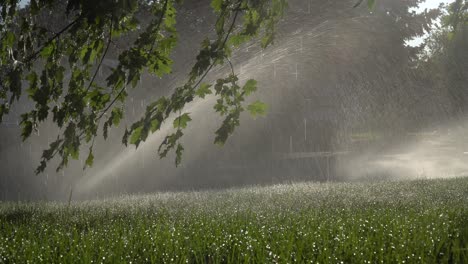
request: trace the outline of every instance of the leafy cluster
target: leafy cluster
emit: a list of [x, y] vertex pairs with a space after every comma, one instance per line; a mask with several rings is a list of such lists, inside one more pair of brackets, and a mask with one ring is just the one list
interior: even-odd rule
[[468, 2], [463, 0], [457, 0], [453, 3], [447, 7], [447, 13], [442, 19], [442, 23], [443, 27], [451, 29], [449, 35], [448, 34], [449, 39], [453, 39], [457, 31], [464, 30], [468, 24]]
[[441, 27], [431, 33], [424, 43], [424, 49], [419, 55], [420, 59], [418, 65], [423, 71], [436, 73], [432, 77], [436, 86], [446, 88], [452, 104], [452, 113], [456, 115], [466, 113], [467, 109], [468, 95], [466, 92], [466, 84], [468, 80], [468, 73], [466, 70], [468, 66], [468, 53], [465, 51], [468, 43], [468, 1], [458, 0], [445, 7], [445, 11], [441, 18]]
[[[119, 125], [125, 114], [124, 107], [130, 87], [135, 88], [144, 71], [160, 77], [171, 73], [172, 65], [171, 54], [177, 43], [178, 35], [176, 28], [177, 9], [181, 6], [181, 0], [148, 1], [142, 0], [105, 0], [101, 1], [79, 0], [69, 0], [65, 3], [57, 0], [31, 0], [27, 8], [19, 8], [19, 0], [5, 0], [0, 5], [0, 113], [0, 121], [4, 114], [8, 114], [11, 104], [20, 99], [24, 90], [35, 105], [34, 109], [22, 115], [21, 123], [23, 140], [27, 139], [40, 123], [50, 118], [62, 132], [43, 154], [37, 173], [43, 172], [51, 159], [58, 155], [62, 158], [57, 171], [67, 165], [70, 158], [78, 159], [82, 145], [89, 145], [89, 153], [85, 164], [92, 167], [94, 141], [100, 130], [106, 139], [110, 127]], [[216, 39], [204, 39], [199, 53], [185, 84], [175, 89], [170, 96], [162, 97], [149, 104], [143, 117], [125, 130], [122, 141], [125, 145], [129, 143], [138, 147], [150, 134], [158, 131], [163, 123], [173, 116], [178, 116], [173, 123], [175, 131], [167, 136], [158, 149], [159, 157], [164, 157], [173, 149], [176, 154], [176, 164], [180, 163], [183, 150], [180, 140], [191, 119], [189, 113], [183, 113], [185, 105], [198, 98], [202, 100], [211, 93], [219, 98], [215, 108], [225, 119], [216, 134], [216, 143], [223, 144], [238, 125], [245, 98], [256, 90], [256, 82], [251, 80], [241, 87], [234, 71], [228, 76], [217, 80], [214, 86], [202, 83], [212, 68], [229, 61], [233, 48], [259, 37], [264, 49], [273, 42], [276, 25], [281, 18], [286, 7], [286, 0], [213, 0], [211, 5], [218, 18], [215, 23]], [[116, 40], [134, 33], [137, 38], [132, 45], [118, 55], [118, 65], [114, 67], [104, 81], [97, 78], [112, 43]], [[63, 12], [67, 22], [61, 29], [54, 31], [38, 22], [38, 17], [53, 13]], [[256, 102], [246, 108], [254, 114], [263, 114], [266, 108], [262, 103]], [[151, 19], [148, 23], [141, 22], [138, 15], [141, 10], [149, 10]]]

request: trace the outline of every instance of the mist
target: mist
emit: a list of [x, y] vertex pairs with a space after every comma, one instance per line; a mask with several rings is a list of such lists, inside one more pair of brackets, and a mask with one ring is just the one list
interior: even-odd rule
[[[13, 108], [0, 127], [0, 200], [67, 200], [72, 190], [73, 199], [93, 199], [125, 194], [227, 188], [250, 185], [268, 185], [287, 182], [308, 181], [377, 181], [459, 177], [467, 175], [468, 169], [468, 119], [465, 109], [459, 107], [468, 99], [465, 91], [456, 91], [437, 81], [429, 69], [419, 68], [410, 58], [415, 51], [406, 45], [408, 35], [417, 36], [418, 30], [398, 22], [402, 11], [390, 0], [380, 1], [372, 13], [365, 7], [353, 9], [354, 1], [293, 0], [289, 4], [289, 10], [280, 24], [274, 45], [263, 51], [257, 43], [250, 43], [235, 51], [232, 63], [242, 82], [252, 78], [258, 81], [259, 90], [250, 100], [263, 100], [269, 107], [266, 117], [253, 118], [246, 113], [241, 117], [241, 125], [223, 148], [213, 144], [215, 131], [223, 121], [213, 110], [214, 98], [202, 101], [195, 101], [186, 107], [192, 118], [182, 142], [186, 148], [181, 166], [175, 167], [173, 155], [160, 160], [156, 149], [172, 128], [172, 120], [162, 125], [161, 130], [151, 136], [137, 149], [133, 146], [125, 147], [120, 144], [124, 128], [140, 118], [148, 104], [160, 96], [170, 94], [173, 89], [184, 82], [203, 37], [213, 35], [214, 17], [208, 3], [187, 0], [177, 22], [181, 38], [174, 54], [174, 74], [159, 80], [148, 75], [142, 78], [137, 89], [131, 90], [123, 123], [120, 127], [110, 131], [110, 137], [105, 141], [101, 138], [96, 142], [94, 167], [83, 170], [85, 146], [80, 160], [72, 161], [63, 171], [55, 172], [57, 161], [53, 161], [42, 175], [34, 175], [34, 169], [39, 163], [42, 150], [60, 133], [49, 120], [39, 127], [39, 133], [21, 144], [19, 123], [19, 115], [32, 107], [26, 98], [22, 98]], [[226, 66], [214, 69], [207, 78], [211, 81], [232, 71]], [[116, 61], [109, 58], [100, 78], [104, 78]], [[452, 80], [448, 69], [443, 68], [439, 70], [445, 79]], [[462, 84], [468, 81], [466, 74], [457, 77]], [[468, 60], [466, 48], [459, 56]], [[457, 65], [463, 73], [464, 65]]]

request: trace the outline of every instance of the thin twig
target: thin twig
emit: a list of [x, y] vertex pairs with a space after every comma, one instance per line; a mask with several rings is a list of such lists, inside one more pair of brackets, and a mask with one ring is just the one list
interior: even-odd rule
[[[236, 22], [237, 22], [238, 15], [241, 10], [239, 9], [240, 5], [241, 7], [242, 1], [239, 1], [236, 10], [233, 20], [227, 33], [224, 40], [223, 41], [219, 48], [224, 48], [229, 38], [229, 37], [233, 30]], [[217, 61], [213, 61], [209, 67], [207, 69], [204, 74], [203, 74], [195, 85], [190, 88], [193, 90], [194, 90], [198, 87], [208, 74], [214, 66], [216, 62]], [[150, 112], [152, 115], [157, 108], [156, 108]]]
[[[156, 27], [156, 31], [157, 33], [160, 29], [160, 27], [167, 11], [167, 8], [169, 0], [165, 0], [164, 6], [160, 16], [159, 19], [158, 23]], [[149, 51], [150, 54], [152, 52], [154, 48], [155, 42], [153, 42], [151, 47]]]
[[113, 16], [110, 24], [109, 37], [106, 48], [97, 67], [93, 76], [86, 90], [86, 94], [89, 91], [99, 71], [106, 56], [108, 52], [111, 42], [112, 38], [113, 26]]
[[226, 59], [228, 62], [230, 66], [233, 77], [235, 74], [234, 68], [232, 63], [228, 57], [226, 57]]
[[65, 32], [73, 26], [78, 22], [84, 17], [84, 14], [82, 14], [79, 16], [73, 21], [57, 33], [51, 38], [38, 50], [29, 56], [28, 56], [24, 62], [25, 63], [27, 63], [37, 58], [37, 57], [42, 51], [42, 50], [55, 40], [58, 38]]
[[126, 84], [119, 92], [108, 106], [102, 111], [101, 112], [101, 113], [96, 120], [96, 122], [99, 122], [103, 116], [104, 115], [105, 115], [107, 111], [111, 108], [122, 94], [125, 89], [126, 89]]
[[[126, 88], [126, 86], [124, 86], [110, 104], [104, 109], [96, 120], [98, 122], [100, 121], [103, 116], [113, 105], [121, 95]], [[160, 17], [156, 28], [156, 32], [160, 31], [159, 30], [167, 10], [167, 7], [169, 0], [166, 0]]]
[[[219, 48], [221, 49], [224, 48], [229, 38], [229, 37], [233, 30], [239, 13], [240, 12], [239, 9], [242, 3], [242, 1], [239, 1], [236, 10], [232, 23], [228, 31], [224, 40]], [[193, 87], [194, 90], [203, 80], [204, 80], [207, 75], [215, 65], [216, 61], [213, 61], [213, 62], [210, 66], [202, 76], [199, 80]]]

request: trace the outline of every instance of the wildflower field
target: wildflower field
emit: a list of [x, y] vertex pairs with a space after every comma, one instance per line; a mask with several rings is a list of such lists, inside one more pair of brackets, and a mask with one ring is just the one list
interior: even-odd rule
[[448, 180], [427, 180], [375, 183], [298, 183], [265, 187], [256, 187], [218, 191], [171, 193], [129, 196], [97, 201], [73, 202], [69, 205], [58, 203], [0, 203], [0, 263], [306, 263], [468, 263], [468, 177]]

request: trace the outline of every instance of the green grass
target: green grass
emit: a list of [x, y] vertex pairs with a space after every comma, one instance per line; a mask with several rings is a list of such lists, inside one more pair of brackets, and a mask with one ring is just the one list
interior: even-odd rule
[[150, 195], [123, 197], [109, 200], [74, 203], [69, 207], [65, 204], [49, 203], [0, 203], [0, 263], [138, 263], [160, 263], [164, 262], [187, 263], [292, 263], [296, 262], [345, 263], [468, 263], [468, 178], [448, 180], [420, 180], [416, 181], [361, 184], [315, 184], [309, 183], [250, 188], [222, 191], [182, 193], [161, 193]]

